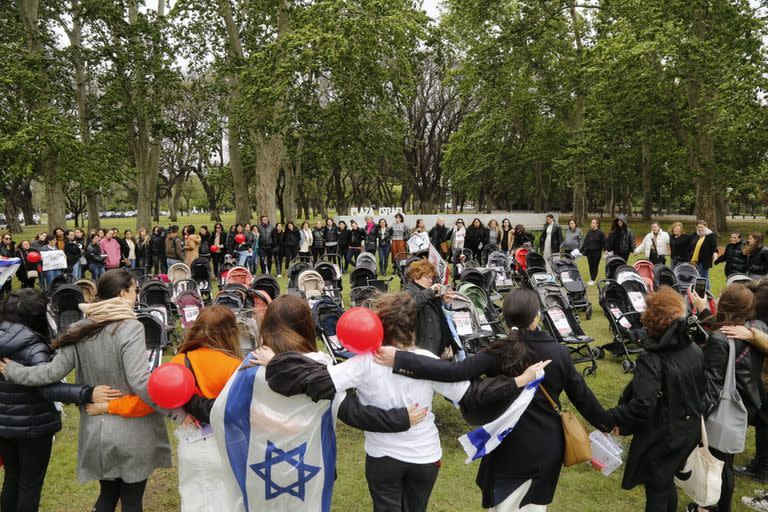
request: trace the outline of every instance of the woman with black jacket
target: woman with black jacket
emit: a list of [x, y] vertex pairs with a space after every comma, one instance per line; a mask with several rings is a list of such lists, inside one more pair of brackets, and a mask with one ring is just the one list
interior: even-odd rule
[[[517, 224], [514, 228], [513, 234], [512, 250], [528, 245], [532, 245], [534, 241], [534, 237], [528, 232], [523, 224]], [[553, 236], [553, 237], [560, 237], [559, 230], [558, 228]], [[559, 241], [558, 246], [559, 248]]]
[[613, 221], [610, 232], [606, 240], [605, 247], [607, 251], [628, 261], [629, 255], [635, 250], [635, 243], [633, 234], [626, 223], [625, 217], [622, 214]]
[[30, 288], [34, 288], [35, 282], [37, 278], [37, 272], [38, 264], [29, 262], [27, 256], [32, 249], [28, 240], [23, 240], [19, 245], [15, 252], [15, 256], [21, 259], [22, 263], [17, 271], [17, 277], [21, 284], [21, 289]]
[[148, 274], [151, 270], [151, 264], [152, 260], [151, 253], [151, 239], [148, 234], [147, 229], [142, 227], [138, 230], [138, 234], [136, 240], [136, 265], [140, 268], [146, 268]]
[[83, 255], [84, 248], [75, 238], [75, 234], [73, 230], [67, 230], [65, 235], [66, 241], [64, 248], [64, 252], [67, 260], [67, 268], [75, 280], [81, 279], [83, 271], [80, 264], [80, 259]]
[[748, 256], [744, 250], [751, 251], [747, 247], [739, 232], [732, 232], [729, 238], [729, 242], [724, 251], [715, 261], [714, 265], [725, 263], [724, 273], [727, 278], [734, 274], [746, 274], [748, 267]]
[[475, 261], [480, 262], [482, 247], [487, 244], [488, 236], [488, 230], [477, 217], [475, 218], [470, 226], [466, 230], [466, 237], [464, 243], [464, 248], [471, 250]]
[[[504, 299], [503, 312], [505, 323], [512, 329], [507, 339], [500, 341], [460, 362], [451, 362], [428, 358], [404, 351], [383, 347], [377, 354], [377, 362], [393, 366], [393, 372], [415, 378], [447, 382], [471, 379], [483, 375], [488, 377], [503, 376], [512, 377], [522, 374], [526, 367], [539, 361], [551, 361], [547, 367], [542, 385], [558, 405], [560, 394], [565, 391], [572, 404], [592, 424], [604, 432], [613, 429], [613, 419], [597, 400], [574, 365], [569, 350], [545, 332], [537, 330], [539, 315], [539, 303], [536, 294], [529, 290], [513, 288]], [[563, 461], [564, 437], [561, 419], [542, 393], [537, 392], [523, 416], [495, 450], [482, 458], [476, 481], [482, 492], [482, 507], [489, 508], [501, 505], [512, 511], [529, 504], [539, 505], [536, 511], [552, 502]], [[466, 419], [474, 424], [484, 424], [496, 418], [508, 408], [515, 396], [511, 394], [489, 405], [462, 405], [462, 411]]]
[[[93, 386], [58, 383], [35, 388], [13, 383], [0, 376], [0, 395], [4, 404], [0, 411], [0, 455], [6, 468], [0, 501], [0, 509], [9, 512], [38, 510], [41, 492], [51, 453], [53, 437], [62, 428], [61, 413], [54, 402], [85, 404], [92, 401], [105, 402], [120, 395], [119, 391], [112, 390], [107, 386]], [[51, 360], [52, 350], [48, 343], [48, 331], [46, 317], [46, 300], [38, 291], [24, 288], [11, 293], [0, 305], [0, 358], [8, 358], [27, 366], [35, 366], [47, 363]]]
[[386, 220], [382, 218], [372, 231], [375, 235], [378, 249], [379, 263], [379, 269], [382, 276], [386, 275], [391, 248], [392, 234], [393, 230], [388, 225]]
[[[276, 267], [277, 277], [282, 277], [283, 260], [285, 259], [286, 253], [286, 238], [283, 224], [278, 222], [275, 226], [271, 233], [270, 249], [272, 252]], [[290, 263], [286, 262], [286, 266]]]
[[350, 220], [349, 239], [349, 243], [345, 260], [345, 265], [355, 265], [357, 260], [357, 256], [361, 253], [366, 237], [365, 229], [359, 227], [355, 220]]
[[438, 218], [435, 225], [430, 229], [428, 234], [431, 245], [437, 249], [441, 256], [445, 259], [449, 257], [447, 242], [449, 238], [449, 231], [445, 224], [444, 220], [442, 218]]
[[759, 279], [768, 274], [768, 249], [763, 246], [763, 235], [757, 232], [754, 232], [750, 234], [746, 244], [742, 247], [742, 251], [746, 258], [746, 271], [749, 276], [754, 279]]
[[325, 229], [323, 226], [321, 221], [317, 221], [314, 228], [312, 230], [312, 246], [311, 248], [313, 263], [317, 263], [325, 253]]
[[150, 246], [151, 262], [151, 271], [149, 268], [147, 272], [154, 274], [164, 274], [168, 271], [166, 256], [166, 234], [164, 229], [160, 226], [155, 226], [152, 231]]
[[[720, 397], [723, 390], [730, 351], [733, 350], [735, 355], [735, 374], [736, 388], [749, 417], [752, 418], [761, 409], [762, 403], [759, 384], [761, 376], [762, 358], [745, 340], [728, 338], [718, 329], [723, 326], [742, 326], [755, 316], [755, 297], [753, 292], [742, 284], [731, 284], [724, 289], [719, 298], [716, 316], [712, 316], [706, 308], [706, 301], [693, 294], [694, 305], [699, 312], [699, 319], [713, 328], [704, 347], [705, 379], [705, 390], [702, 403], [702, 412], [705, 418], [712, 414], [720, 403]], [[713, 455], [724, 462], [720, 498], [716, 507], [717, 512], [731, 512], [735, 482], [733, 463], [734, 454], [721, 451], [710, 443], [710, 450]], [[697, 511], [696, 504], [689, 504], [687, 511]], [[748, 425], [743, 424], [745, 432]]]
[[690, 260], [690, 253], [689, 248], [691, 239], [691, 235], [684, 233], [682, 222], [676, 222], [670, 226], [670, 258], [672, 262], [671, 265], [673, 269], [681, 263], [688, 263]]
[[591, 227], [584, 237], [579, 250], [587, 259], [589, 267], [590, 277], [588, 285], [592, 286], [597, 278], [599, 265], [606, 243], [606, 237], [604, 233], [600, 228], [600, 220], [595, 218], [591, 222]]
[[296, 226], [292, 221], [288, 221], [286, 225], [286, 229], [284, 237], [285, 252], [286, 258], [286, 268], [288, 268], [293, 260], [298, 255], [300, 242], [300, 233]]
[[515, 236], [515, 231], [511, 224], [510, 220], [507, 218], [502, 219], [501, 233], [501, 237], [500, 246], [501, 250], [505, 253], [512, 251], [514, 247]]
[[704, 394], [704, 357], [700, 348], [691, 341], [686, 320], [687, 308], [680, 294], [670, 287], [663, 287], [646, 298], [647, 308], [641, 317], [649, 335], [641, 342], [646, 351], [638, 357], [632, 381], [627, 385], [616, 408], [610, 411], [621, 435], [633, 435], [622, 484], [623, 489], [631, 489], [638, 485], [644, 485], [646, 498], [645, 512], [675, 512], [677, 508], [677, 493], [674, 482], [674, 476], [700, 439], [701, 428], [702, 398]]
[[213, 231], [211, 234], [209, 245], [209, 249], [215, 245], [217, 249], [211, 251], [212, 255], [213, 276], [219, 276], [219, 267], [223, 264], [226, 252], [227, 236], [222, 223], [218, 222], [214, 225]]
[[346, 256], [348, 251], [351, 233], [347, 226], [346, 222], [343, 220], [338, 221], [338, 259], [336, 263], [338, 264], [343, 273], [345, 273], [347, 269], [347, 260]]
[[[5, 233], [0, 241], [0, 256], [10, 258], [15, 257], [16, 249], [10, 233]], [[9, 277], [0, 289], [0, 300], [5, 294], [10, 294], [12, 287], [12, 279]]]
[[404, 289], [416, 300], [418, 308], [417, 322], [415, 332], [417, 346], [434, 354], [438, 357], [442, 357], [447, 349], [451, 345], [452, 335], [448, 322], [442, 308], [443, 297], [437, 295], [441, 285], [433, 283], [438, 272], [430, 261], [423, 259], [412, 263], [408, 267], [409, 278]]
[[719, 253], [716, 234], [709, 229], [706, 221], [698, 220], [696, 227], [696, 235], [691, 237], [689, 248], [690, 258], [690, 263], [698, 269], [700, 277], [707, 279], [707, 290], [710, 286], [709, 272]]

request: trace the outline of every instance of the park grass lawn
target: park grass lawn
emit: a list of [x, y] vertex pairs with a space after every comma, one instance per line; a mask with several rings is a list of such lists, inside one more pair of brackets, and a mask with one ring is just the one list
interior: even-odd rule
[[[474, 482], [478, 464], [464, 465], [465, 454], [456, 440], [469, 429], [458, 411], [442, 398], [436, 397], [433, 404], [443, 445], [443, 465], [430, 501], [429, 511], [480, 510], [480, 494]], [[586, 463], [562, 471], [555, 499], [549, 510], [561, 512], [632, 512], [644, 509], [644, 498], [642, 487], [627, 492], [621, 489], [622, 467], [606, 478]], [[42, 497], [41, 511], [48, 512], [90, 511], [98, 493], [98, 483], [80, 484], [76, 479], [78, 411], [76, 407], [65, 406], [64, 429], [57, 435]], [[361, 432], [339, 423], [338, 430], [337, 480], [334, 495], [333, 509], [342, 512], [368, 511], [372, 508], [365, 481], [363, 436]], [[606, 407], [615, 405], [630, 376], [621, 372], [619, 359], [614, 359], [609, 355], [600, 361], [597, 376], [587, 378], [587, 383]], [[149, 512], [179, 510], [176, 470], [172, 468], [156, 471], [149, 481], [145, 499], [145, 509]], [[589, 287], [589, 296], [595, 311], [591, 320], [582, 319], [583, 329], [601, 345], [612, 340], [608, 324], [598, 304], [596, 287]], [[734, 511], [749, 510], [740, 504], [740, 497], [761, 486], [756, 483], [737, 477]], [[723, 266], [718, 266], [712, 274], [713, 290], [716, 295], [724, 285]], [[135, 219], [104, 220], [104, 227], [135, 228]], [[214, 225], [204, 215], [182, 218], [180, 224], [188, 223]], [[746, 461], [753, 452], [753, 434], [749, 432], [747, 452], [736, 457], [737, 464]], [[733, 228], [740, 228], [747, 234], [759, 226], [753, 223], [734, 223]], [[27, 238], [43, 229], [38, 226], [31, 226], [24, 234]], [[679, 510], [683, 510], [687, 500], [681, 492]], [[587, 275], [586, 262], [582, 260], [579, 265], [583, 275]], [[174, 445], [173, 426], [169, 424], [169, 437]], [[727, 234], [720, 234], [721, 246], [727, 239]], [[285, 287], [288, 279], [282, 278], [280, 286]], [[22, 235], [14, 235], [15, 240], [23, 240]], [[170, 223], [165, 218], [161, 223], [166, 226]], [[233, 222], [225, 216], [225, 224]], [[563, 395], [564, 403], [567, 407], [567, 398]], [[347, 278], [344, 285], [348, 294]], [[685, 227], [690, 231], [692, 222]], [[623, 443], [628, 447], [628, 439]]]

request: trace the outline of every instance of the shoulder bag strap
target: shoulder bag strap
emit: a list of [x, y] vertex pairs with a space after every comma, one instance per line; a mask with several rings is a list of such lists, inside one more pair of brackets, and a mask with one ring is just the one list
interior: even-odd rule
[[195, 381], [195, 385], [198, 390], [200, 390], [200, 386], [199, 386], [195, 371], [194, 370], [191, 361], [188, 356], [188, 353], [184, 352], [184, 360], [185, 366], [189, 369], [192, 374]]
[[561, 415], [562, 413], [560, 409], [551, 397], [544, 386], [540, 384], [539, 387], [550, 404], [558, 415]]

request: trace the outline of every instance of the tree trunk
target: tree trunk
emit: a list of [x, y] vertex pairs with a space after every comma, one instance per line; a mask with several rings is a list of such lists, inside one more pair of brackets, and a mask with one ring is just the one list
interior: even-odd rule
[[653, 186], [651, 172], [651, 158], [652, 146], [648, 132], [643, 130], [641, 137], [641, 162], [642, 172], [643, 194], [643, 206], [642, 219], [646, 221], [650, 221], [653, 213]]
[[32, 199], [31, 180], [26, 178], [20, 188], [17, 202], [24, 216], [24, 222], [28, 225], [32, 225], [35, 223], [34, 218], [35, 213]]
[[86, 194], [88, 221], [88, 230], [97, 229], [101, 227], [100, 223], [99, 206], [99, 198], [98, 193], [92, 192]]
[[304, 143], [304, 137], [300, 136], [298, 140], [293, 164], [287, 159], [283, 162], [284, 184], [282, 195], [282, 207], [281, 216], [285, 222], [296, 219], [296, 192], [298, 184], [298, 178], [301, 174], [302, 162]]
[[534, 193], [533, 197], [534, 203], [534, 211], [539, 212], [543, 212], [547, 210], [547, 196], [543, 184], [543, 165], [541, 161], [536, 161], [534, 164]]
[[[576, 0], [570, 0], [570, 14], [578, 62], [577, 79], [575, 86], [575, 101], [572, 122], [572, 133], [575, 138], [579, 136], [584, 124], [584, 110], [586, 98], [586, 93], [581, 77], [584, 64], [582, 56], [583, 48], [576, 9]], [[575, 172], [573, 186], [573, 213], [572, 217], [578, 226], [585, 225], [587, 218], [586, 178], [583, 165], [580, 161]]]
[[2, 191], [5, 195], [4, 208], [4, 213], [8, 229], [12, 233], [20, 233], [24, 230], [18, 217], [21, 212], [21, 206], [19, 203], [20, 193], [22, 185], [18, 180], [13, 180], [7, 185], [2, 187]]

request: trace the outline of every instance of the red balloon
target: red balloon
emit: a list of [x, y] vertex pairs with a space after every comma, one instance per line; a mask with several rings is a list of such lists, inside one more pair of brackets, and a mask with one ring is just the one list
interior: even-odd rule
[[336, 334], [343, 345], [351, 352], [358, 354], [374, 353], [381, 345], [384, 335], [382, 322], [377, 315], [369, 309], [361, 307], [352, 307], [341, 315], [337, 323]]
[[237, 244], [241, 244], [244, 243], [246, 238], [244, 234], [240, 233], [235, 236], [235, 241]]
[[219, 251], [219, 246], [217, 245], [211, 245], [210, 248], [210, 252], [214, 253], [218, 253]]
[[27, 254], [27, 261], [31, 263], [36, 263], [40, 261], [41, 259], [41, 254], [36, 251], [32, 251]]
[[174, 363], [167, 363], [161, 365], [151, 373], [147, 386], [147, 390], [153, 402], [162, 408], [171, 409], [180, 407], [190, 400], [195, 391], [195, 386], [194, 377], [188, 368], [180, 364]]

